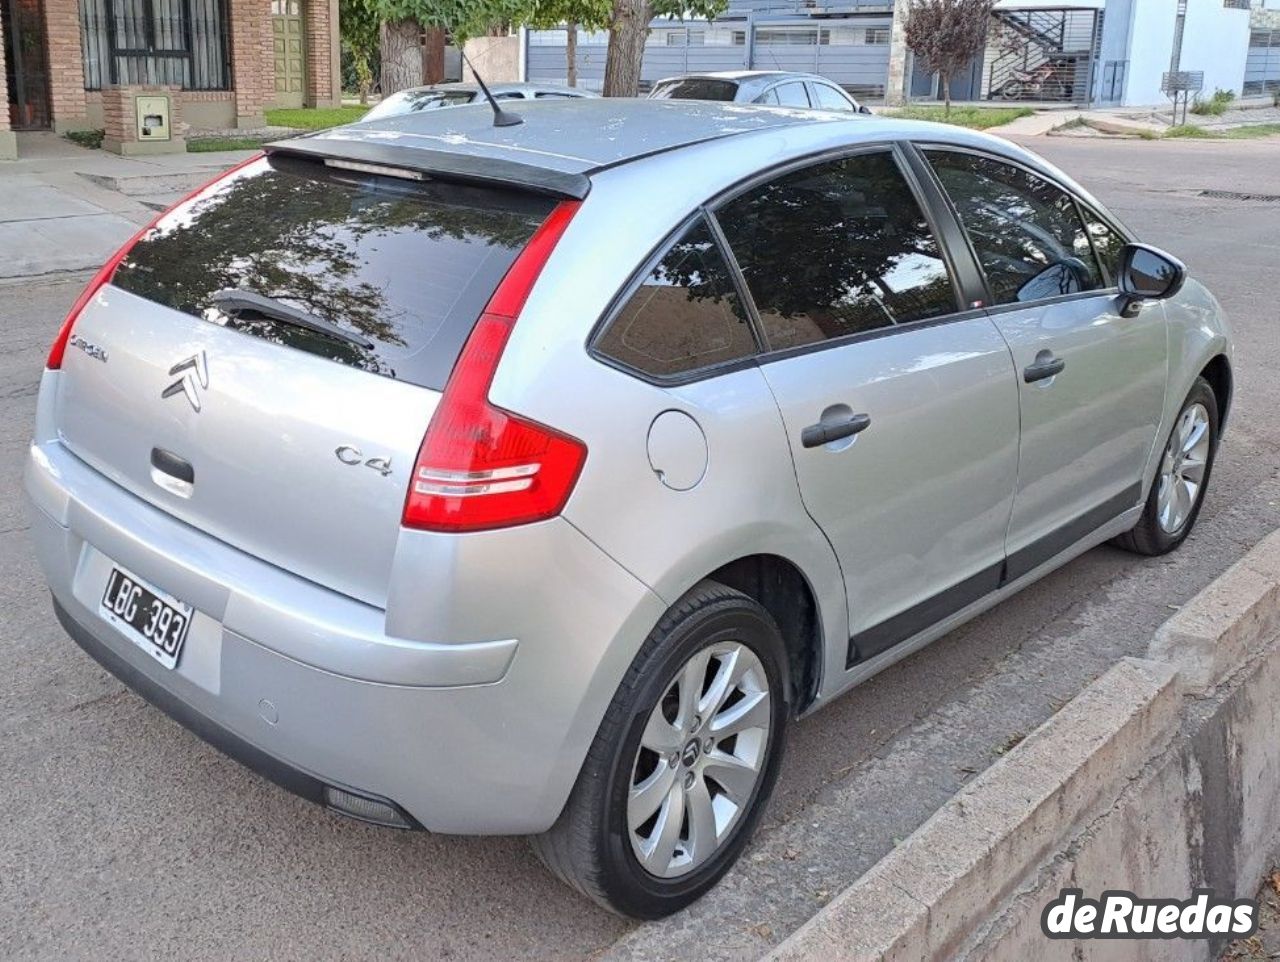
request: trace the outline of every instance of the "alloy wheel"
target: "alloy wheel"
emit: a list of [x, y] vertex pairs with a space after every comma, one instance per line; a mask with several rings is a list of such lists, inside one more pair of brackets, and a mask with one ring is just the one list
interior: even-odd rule
[[1168, 443], [1162, 459], [1157, 500], [1157, 520], [1162, 530], [1169, 534], [1176, 534], [1189, 519], [1200, 496], [1210, 451], [1211, 437], [1209, 415], [1204, 405], [1197, 402], [1187, 407], [1181, 414]]
[[625, 816], [632, 849], [641, 866], [652, 875], [669, 879], [684, 875], [704, 864], [729, 838], [753, 800], [769, 749], [772, 707], [767, 673], [755, 652], [739, 642], [721, 642], [702, 649], [685, 662], [650, 713], [633, 766]]

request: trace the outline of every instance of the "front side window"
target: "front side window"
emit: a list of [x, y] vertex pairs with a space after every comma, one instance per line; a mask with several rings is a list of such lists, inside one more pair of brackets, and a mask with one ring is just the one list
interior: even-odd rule
[[834, 88], [824, 84], [814, 83], [812, 87], [817, 99], [817, 107], [829, 110], [853, 111], [854, 107], [845, 96]]
[[[108, 84], [137, 85], [173, 85], [189, 90], [230, 90], [227, 0], [80, 0], [79, 9], [85, 89], [97, 90]], [[298, 4], [293, 1], [291, 9], [299, 13]]]
[[794, 347], [950, 313], [957, 310], [953, 286], [933, 233], [891, 154], [886, 151], [857, 155], [803, 169], [747, 191], [718, 210], [716, 215], [747, 281], [771, 350]]
[[705, 222], [700, 218], [666, 250], [621, 308], [595, 346], [599, 352], [630, 367], [657, 377], [671, 377], [751, 356], [756, 350], [755, 340], [725, 262]]
[[1082, 207], [1087, 227], [1097, 255], [1106, 270], [1112, 287], [1118, 284], [1122, 251], [1128, 241], [1088, 208]]
[[970, 238], [996, 304], [1026, 302], [1098, 289], [1103, 286], [1097, 262], [1073, 198], [1066, 192], [1024, 168], [968, 153], [927, 149], [926, 154]]

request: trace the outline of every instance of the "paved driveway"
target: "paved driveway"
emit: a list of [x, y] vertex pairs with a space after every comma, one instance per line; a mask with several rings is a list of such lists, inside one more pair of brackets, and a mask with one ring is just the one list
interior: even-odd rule
[[1038, 139], [1031, 144], [1074, 173], [1146, 239], [1175, 251], [1218, 293], [1236, 323], [1240, 352], [1234, 420], [1198, 530], [1182, 553], [1147, 562], [1108, 548], [1098, 549], [797, 726], [772, 811], [752, 853], [722, 889], [683, 918], [638, 930], [584, 902], [544, 874], [520, 839], [463, 839], [369, 829], [304, 804], [227, 761], [122, 688], [70, 643], [56, 626], [30, 551], [18, 489], [38, 373], [47, 345], [84, 278], [0, 283], [0, 641], [5, 666], [0, 687], [0, 958], [361, 959], [581, 959], [603, 951], [616, 957], [743, 957], [775, 941], [931, 814], [952, 791], [1119, 657], [1140, 651], [1156, 625], [1280, 520], [1280, 376], [1280, 206], [1199, 197], [1202, 188], [1280, 195], [1280, 142], [1162, 143]]

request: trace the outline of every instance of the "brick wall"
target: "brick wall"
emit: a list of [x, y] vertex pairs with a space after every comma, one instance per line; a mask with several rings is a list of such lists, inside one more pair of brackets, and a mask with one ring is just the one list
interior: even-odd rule
[[272, 102], [274, 95], [273, 62], [270, 0], [229, 0], [229, 13], [231, 36], [232, 83], [235, 93], [237, 126], [252, 127], [263, 125], [263, 109]]
[[2, 21], [0, 21], [0, 133], [10, 131], [10, 119], [9, 115], [7, 81], [5, 54], [5, 40]]
[[341, 97], [338, 53], [338, 39], [335, 35], [338, 15], [337, 0], [303, 0], [304, 31], [307, 48], [306, 67], [307, 71], [305, 101], [308, 105], [320, 107], [338, 106]]
[[45, 0], [44, 5], [50, 81], [50, 103], [53, 126], [59, 131], [86, 126], [88, 121], [84, 82], [78, 0]]

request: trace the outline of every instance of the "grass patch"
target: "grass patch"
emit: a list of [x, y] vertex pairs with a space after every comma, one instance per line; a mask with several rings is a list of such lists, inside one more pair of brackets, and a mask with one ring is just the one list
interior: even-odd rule
[[369, 108], [357, 105], [332, 108], [269, 109], [265, 111], [265, 118], [268, 125], [311, 130], [318, 130], [359, 121]]
[[87, 149], [100, 149], [105, 135], [105, 129], [91, 129], [89, 130], [75, 130], [66, 132], [64, 136], [69, 140]]
[[1219, 89], [1208, 99], [1199, 101], [1192, 106], [1191, 113], [1204, 116], [1222, 116], [1235, 98], [1235, 92]]
[[206, 137], [187, 140], [187, 151], [193, 153], [259, 149], [272, 138], [238, 137]]
[[1220, 139], [1242, 140], [1262, 138], [1280, 134], [1280, 123], [1268, 123], [1214, 131], [1193, 125], [1181, 125], [1172, 127], [1163, 135], [1167, 138]]
[[1020, 118], [1032, 115], [1035, 111], [1026, 107], [988, 108], [965, 106], [953, 106], [949, 117], [945, 115], [945, 108], [941, 106], [909, 106], [883, 112], [882, 116], [914, 120], [942, 122], [974, 129], [987, 129], [1003, 125]]

